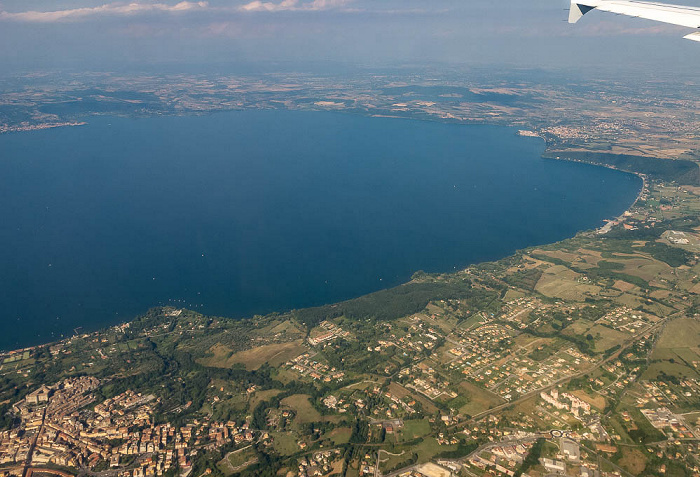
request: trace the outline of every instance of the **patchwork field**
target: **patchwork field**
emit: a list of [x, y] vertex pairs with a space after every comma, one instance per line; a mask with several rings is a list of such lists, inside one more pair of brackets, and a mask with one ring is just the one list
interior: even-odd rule
[[700, 356], [700, 321], [687, 318], [679, 318], [667, 324], [659, 339], [652, 355], [652, 363], [644, 376], [652, 380], [660, 375], [699, 378]]
[[581, 275], [561, 265], [556, 265], [545, 270], [543, 275], [536, 285], [535, 290], [547, 296], [569, 300], [582, 301], [587, 297], [596, 295], [600, 292], [601, 288], [597, 286], [583, 283], [581, 281]]

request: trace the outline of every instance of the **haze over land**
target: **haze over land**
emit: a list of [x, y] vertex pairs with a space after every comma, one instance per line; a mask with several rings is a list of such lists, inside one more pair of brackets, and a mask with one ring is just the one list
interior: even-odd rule
[[[147, 68], [157, 72], [161, 68], [190, 66], [200, 71], [239, 71], [249, 62], [274, 61], [290, 65], [329, 61], [338, 64], [391, 64], [447, 62], [575, 69], [609, 70], [623, 72], [648, 71], [693, 77], [697, 48], [693, 42], [680, 40], [678, 33], [684, 29], [640, 20], [610, 17], [594, 12], [574, 28], [565, 23], [567, 0], [472, 0], [467, 2], [454, 0], [300, 0], [177, 2], [154, 1], [129, 4], [94, 0], [29, 1], [5, 0], [0, 8], [0, 55], [4, 71], [71, 67], [81, 69]], [[688, 0], [687, 5], [698, 5], [697, 1]]]

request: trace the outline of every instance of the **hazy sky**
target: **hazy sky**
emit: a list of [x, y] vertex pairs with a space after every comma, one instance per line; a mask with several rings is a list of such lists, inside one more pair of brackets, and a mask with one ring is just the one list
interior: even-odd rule
[[[82, 67], [114, 69], [127, 65], [233, 63], [244, 61], [336, 61], [377, 65], [428, 61], [491, 64], [510, 64], [542, 67], [586, 65], [647, 67], [652, 71], [696, 71], [700, 63], [700, 44], [681, 39], [688, 29], [596, 12], [591, 13], [575, 26], [566, 24], [568, 2], [564, 0], [217, 0], [202, 1], [138, 0], [111, 3], [107, 0], [0, 0], [0, 65], [5, 64], [5, 71], [15, 68]], [[699, 0], [684, 0], [687, 5], [700, 6]]]

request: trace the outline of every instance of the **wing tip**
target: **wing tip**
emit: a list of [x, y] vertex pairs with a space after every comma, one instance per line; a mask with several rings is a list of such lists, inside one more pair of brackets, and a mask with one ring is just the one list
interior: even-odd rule
[[577, 23], [584, 15], [590, 11], [595, 8], [595, 7], [578, 3], [576, 0], [572, 0], [570, 9], [568, 22], [571, 24]]

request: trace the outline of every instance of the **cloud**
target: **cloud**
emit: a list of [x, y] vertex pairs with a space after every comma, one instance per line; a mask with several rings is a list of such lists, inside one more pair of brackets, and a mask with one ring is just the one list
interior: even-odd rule
[[249, 12], [266, 12], [289, 11], [318, 11], [338, 8], [343, 7], [351, 2], [351, 0], [315, 0], [304, 2], [297, 0], [284, 0], [278, 3], [255, 0], [238, 8], [242, 11]]
[[207, 1], [182, 1], [173, 5], [162, 3], [110, 3], [95, 7], [86, 7], [52, 11], [36, 11], [14, 12], [0, 11], [0, 21], [8, 21], [32, 23], [46, 23], [80, 21], [98, 17], [112, 16], [116, 17], [135, 16], [153, 13], [161, 13], [172, 14], [197, 11], [207, 11], [226, 14], [252, 12], [307, 11], [319, 11], [335, 9], [340, 9], [354, 0], [282, 0], [277, 2], [258, 0], [254, 0], [239, 6], [221, 7], [210, 7]]
[[88, 7], [45, 12], [39, 11], [30, 11], [12, 13], [0, 10], [0, 20], [37, 23], [48, 23], [66, 21], [73, 21], [102, 16], [130, 16], [151, 13], [176, 13], [192, 11], [205, 10], [209, 8], [209, 4], [205, 1], [194, 2], [183, 1], [174, 5], [170, 5], [162, 3], [131, 3], [127, 4], [119, 3], [106, 4], [96, 7]]

